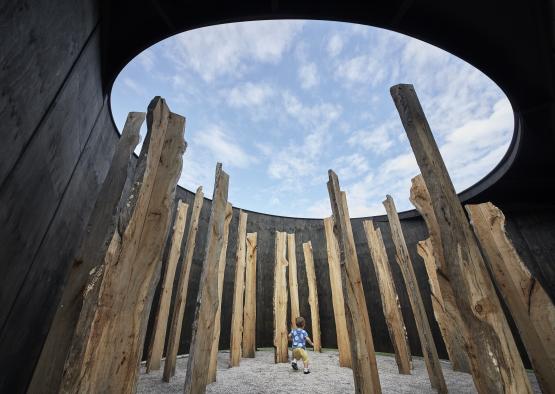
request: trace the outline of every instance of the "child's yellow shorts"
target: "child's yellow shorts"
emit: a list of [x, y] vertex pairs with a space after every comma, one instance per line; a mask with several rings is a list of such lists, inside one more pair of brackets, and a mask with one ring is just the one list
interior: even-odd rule
[[309, 359], [308, 355], [306, 350], [302, 348], [295, 348], [292, 350], [293, 358], [297, 360], [303, 359], [302, 360], [303, 362], [307, 362]]

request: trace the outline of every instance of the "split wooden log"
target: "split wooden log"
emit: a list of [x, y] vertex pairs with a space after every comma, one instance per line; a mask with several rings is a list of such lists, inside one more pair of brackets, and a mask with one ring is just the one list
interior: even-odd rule
[[138, 164], [133, 188], [119, 222], [119, 232], [111, 241], [120, 243], [113, 248], [120, 251], [103, 268], [104, 275], [93, 274], [87, 287], [80, 319], [81, 330], [77, 331], [65, 368], [63, 392], [107, 392], [130, 393], [135, 391], [147, 322], [155, 286], [159, 276], [161, 257], [170, 223], [170, 212], [177, 182], [181, 169], [185, 143], [183, 138], [185, 118], [169, 112], [163, 99], [157, 97], [151, 102], [147, 115], [148, 131]]
[[297, 317], [300, 317], [299, 297], [298, 292], [298, 284], [297, 269], [296, 256], [295, 233], [291, 234], [287, 234], [287, 249], [288, 271], [288, 278], [290, 298], [291, 320], [291, 328], [297, 327], [296, 326], [295, 322]]
[[543, 393], [555, 393], [555, 308], [549, 297], [539, 282], [531, 275], [515, 249], [505, 230], [505, 217], [502, 211], [493, 204], [489, 202], [481, 204], [465, 206], [470, 218], [475, 234], [479, 241], [494, 280], [516, 324]]
[[401, 311], [397, 292], [389, 264], [380, 229], [375, 230], [372, 220], [364, 220], [363, 225], [367, 241], [371, 254], [372, 260], [378, 281], [383, 308], [384, 315], [392, 344], [394, 348], [399, 374], [410, 374], [412, 367], [411, 355], [405, 326]]
[[117, 221], [122, 205], [126, 202], [129, 190], [124, 187], [128, 179], [133, 177], [134, 167], [131, 163], [133, 152], [139, 141], [139, 132], [146, 114], [139, 112], [131, 112], [128, 116], [121, 136], [119, 140], [109, 169], [88, 222], [87, 231], [77, 254], [70, 266], [70, 272], [61, 299], [35, 370], [28, 392], [52, 394], [59, 392], [64, 368], [64, 363], [69, 351], [83, 304], [82, 294], [86, 287], [90, 272], [98, 269], [103, 262], [117, 225]]
[[229, 225], [233, 215], [232, 205], [229, 202], [226, 207], [226, 214], [224, 224], [223, 245], [218, 266], [218, 298], [219, 302], [214, 324], [214, 333], [210, 359], [207, 384], [209, 384], [216, 381], [217, 377], [217, 363], [221, 325], [221, 307], [225, 272], [229, 230]]
[[327, 252], [330, 281], [330, 286], [332, 294], [332, 301], [336, 331], [337, 343], [339, 355], [339, 363], [341, 367], [346, 367], [351, 368], [351, 352], [346, 320], [344, 295], [342, 286], [339, 249], [336, 237], [333, 231], [333, 217], [328, 217], [323, 220], [326, 240], [327, 244]]
[[247, 213], [240, 211], [239, 218], [235, 264], [235, 272], [234, 291], [232, 313], [230, 340], [230, 361], [229, 366], [234, 367], [239, 366], [241, 357], [243, 326], [243, 317], [245, 278], [246, 256], [246, 239]]
[[199, 293], [197, 299], [197, 306], [192, 331], [192, 337], [187, 366], [187, 370], [184, 387], [184, 394], [197, 394], [205, 392], [208, 381], [208, 373], [214, 334], [214, 322], [219, 304], [218, 289], [218, 274], [219, 264], [224, 243], [224, 227], [228, 195], [229, 176], [222, 169], [222, 164], [217, 163], [213, 197], [207, 235], [207, 243], [200, 283]]
[[165, 342], [167, 325], [176, 269], [181, 250], [181, 245], [186, 223], [188, 205], [179, 199], [173, 231], [169, 255], [164, 273], [163, 272], [159, 301], [157, 305], [154, 323], [154, 327], [147, 354], [146, 371], [148, 373], [152, 370], [159, 370]]
[[[410, 200], [425, 220], [428, 230], [432, 255], [426, 254], [426, 258], [421, 255], [426, 263], [433, 261], [435, 265], [425, 264], [432, 289], [432, 303], [435, 315], [446, 346], [453, 370], [470, 373], [471, 369], [465, 345], [465, 340], [463, 334], [463, 324], [448, 277], [445, 266], [445, 262], [439, 227], [432, 206], [429, 194], [422, 176], [418, 175], [412, 179], [412, 185], [410, 191]], [[427, 253], [422, 245], [419, 250], [423, 253]]]
[[288, 263], [286, 257], [286, 233], [282, 232], [276, 231], [275, 248], [274, 290], [273, 300], [274, 330], [274, 359], [275, 363], [284, 363], [288, 362], [288, 340], [287, 317], [287, 303], [288, 299], [287, 288], [287, 267]]
[[397, 85], [391, 88], [391, 93], [405, 129], [431, 198], [432, 207], [438, 223], [445, 261], [446, 269], [463, 322], [463, 331], [470, 361], [474, 382], [479, 393], [531, 393], [531, 387], [506, 319], [504, 315], [476, 241], [452, 183], [425, 116], [412, 85]]
[[320, 322], [316, 276], [313, 257], [313, 251], [311, 241], [303, 243], [303, 248], [309, 293], [308, 299], [311, 311], [312, 333], [312, 339], [314, 346], [314, 351], [318, 352], [322, 352], [321, 341]]
[[199, 219], [204, 199], [202, 187], [198, 187], [196, 191], [191, 214], [189, 228], [185, 245], [185, 252], [178, 279], [169, 330], [168, 339], [168, 343], [166, 351], [166, 358], [164, 363], [163, 380], [169, 383], [171, 378], [175, 375], [176, 360], [180, 342], [184, 314], [187, 297], [189, 279], [193, 256], [196, 244], [196, 239], [199, 223]]
[[244, 317], [243, 321], [244, 327], [242, 346], [243, 357], [248, 358], [254, 358], [256, 351], [256, 285], [257, 245], [257, 233], [247, 233], [247, 240], [246, 270], [245, 279], [246, 277], [245, 294]]
[[329, 180], [327, 184], [334, 221], [334, 232], [339, 246], [342, 286], [346, 295], [346, 319], [351, 351], [351, 359], [356, 393], [381, 393], [381, 387], [379, 379], [372, 336], [364, 292], [361, 279], [360, 270], [348, 209], [345, 192], [341, 191], [337, 175], [329, 169]]

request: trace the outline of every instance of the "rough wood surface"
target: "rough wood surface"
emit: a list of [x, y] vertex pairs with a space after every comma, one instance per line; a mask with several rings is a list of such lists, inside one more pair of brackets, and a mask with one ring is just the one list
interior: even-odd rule
[[208, 373], [211, 353], [214, 336], [214, 322], [219, 304], [218, 291], [218, 276], [219, 264], [224, 243], [224, 229], [228, 195], [229, 177], [222, 169], [222, 165], [218, 162], [216, 172], [210, 218], [208, 226], [208, 232], [206, 248], [195, 315], [192, 332], [192, 338], [187, 365], [187, 370], [184, 387], [184, 394], [197, 394], [205, 392], [208, 381]]
[[[410, 200], [425, 220], [429, 235], [432, 256], [425, 255], [429, 259], [424, 262], [434, 261], [435, 267], [426, 263], [426, 268], [430, 282], [434, 287], [432, 297], [434, 313], [442, 334], [451, 363], [454, 370], [470, 373], [470, 362], [467, 354], [463, 333], [463, 322], [454, 297], [453, 290], [449, 281], [445, 266], [445, 262], [439, 227], [432, 206], [429, 194], [422, 176], [418, 175], [412, 179], [412, 185], [410, 191]], [[419, 250], [424, 253], [423, 245]]]
[[186, 223], [188, 205], [179, 199], [177, 206], [176, 215], [174, 224], [169, 255], [161, 281], [161, 286], [160, 295], [155, 313], [153, 333], [148, 348], [146, 366], [146, 372], [148, 373], [152, 370], [159, 370], [164, 347], [170, 306], [177, 264], [180, 256], [182, 241]]
[[81, 314], [90, 328], [79, 332], [74, 339], [80, 342], [73, 346], [65, 366], [66, 376], [62, 389], [66, 392], [112, 392], [129, 393], [135, 390], [148, 317], [157, 279], [159, 275], [161, 256], [169, 228], [171, 207], [173, 203], [176, 184], [181, 168], [185, 143], [183, 138], [185, 119], [178, 115], [170, 113], [163, 99], [157, 97], [151, 102], [147, 115], [148, 131], [141, 155], [147, 155], [146, 160], [139, 159], [138, 173], [126, 206], [118, 223], [121, 236], [120, 252], [111, 264], [104, 266], [104, 276], [99, 279], [93, 274], [86, 291], [91, 287], [100, 286], [96, 299], [87, 298]]
[[257, 243], [257, 233], [248, 233], [246, 238], [247, 242], [246, 267], [245, 282], [244, 315], [243, 323], [244, 329], [243, 334], [242, 349], [243, 357], [248, 358], [254, 358], [256, 350], [256, 287]]
[[130, 163], [133, 152], [139, 141], [139, 131], [146, 114], [138, 112], [131, 112], [128, 116], [109, 169], [87, 225], [87, 232], [76, 256], [71, 265], [69, 276], [53, 321], [34, 373], [28, 392], [33, 393], [57, 393], [61, 383], [65, 360], [69, 350], [79, 316], [82, 304], [81, 295], [87, 283], [90, 271], [96, 268], [102, 263], [114, 232], [121, 202], [127, 198], [124, 189], [127, 179], [132, 176], [134, 168]]
[[336, 331], [337, 343], [339, 355], [339, 363], [341, 367], [346, 367], [351, 368], [351, 354], [349, 336], [347, 330], [345, 310], [345, 304], [341, 278], [341, 274], [339, 250], [336, 237], [333, 231], [333, 217], [328, 217], [323, 220], [326, 240], [326, 244], [330, 281], [330, 286], [332, 294], [332, 301]]
[[218, 267], [218, 298], [219, 302], [214, 324], [214, 333], [209, 366], [208, 379], [207, 383], [209, 384], [216, 381], [217, 377], [217, 359], [219, 344], [221, 325], [221, 310], [222, 298], [226, 264], [227, 249], [229, 232], [229, 227], [233, 214], [232, 204], [228, 203], [226, 207], [226, 214], [224, 224], [223, 244]]
[[391, 94], [399, 113], [431, 198], [432, 205], [439, 227], [447, 272], [463, 322], [463, 331], [476, 387], [480, 393], [531, 393], [531, 388], [509, 327], [496, 294], [480, 251], [450, 178], [421, 106], [412, 85], [396, 85], [391, 88]]
[[190, 223], [185, 246], [185, 253], [182, 264], [176, 289], [176, 296], [174, 302], [170, 323], [167, 348], [163, 374], [163, 380], [167, 382], [175, 375], [176, 356], [178, 352], [182, 329], [183, 318], [187, 296], [189, 279], [193, 256], [195, 248], [199, 223], [199, 218], [204, 199], [202, 187], [198, 187], [195, 194], [191, 216], [189, 221]]
[[287, 249], [288, 271], [288, 279], [290, 299], [291, 325], [292, 328], [296, 327], [295, 322], [296, 318], [300, 316], [299, 298], [298, 289], [297, 264], [296, 259], [295, 233], [291, 234], [287, 234]]
[[356, 393], [381, 393], [381, 387], [377, 367], [371, 330], [355, 244], [352, 230], [345, 192], [341, 192], [337, 175], [329, 169], [329, 180], [327, 184], [334, 221], [334, 233], [337, 239], [339, 248], [342, 284], [346, 297], [346, 318], [351, 350], [351, 359]]
[[275, 246], [274, 290], [273, 302], [274, 320], [274, 350], [275, 348], [274, 359], [275, 363], [284, 363], [288, 362], [288, 340], [287, 317], [287, 303], [288, 299], [287, 290], [287, 267], [288, 263], [286, 257], [286, 233], [282, 232], [276, 231]]
[[230, 360], [229, 367], [239, 366], [241, 357], [243, 326], [243, 314], [244, 300], [245, 278], [246, 256], [246, 236], [247, 218], [248, 216], [246, 212], [240, 211], [239, 218], [235, 266], [234, 294], [233, 298], [232, 315], [230, 338]]
[[318, 352], [322, 352], [321, 340], [319, 311], [317, 285], [316, 274], [314, 265], [312, 245], [310, 240], [309, 242], [303, 243], [303, 251], [307, 276], [307, 280], [309, 292], [308, 301], [310, 306], [312, 327], [311, 337], [314, 345], [314, 351]]
[[384, 243], [379, 229], [375, 230], [372, 220], [365, 220], [363, 224], [379, 286], [384, 315], [395, 354], [399, 373], [404, 374], [409, 374], [412, 368], [411, 355], [406, 330], [399, 303], [397, 292], [389, 264]]
[[555, 308], [549, 297], [541, 285], [531, 274], [516, 251], [505, 230], [505, 216], [499, 208], [488, 202], [481, 204], [466, 206], [474, 231], [484, 253], [492, 275], [503, 298], [516, 324], [543, 393], [555, 393]]

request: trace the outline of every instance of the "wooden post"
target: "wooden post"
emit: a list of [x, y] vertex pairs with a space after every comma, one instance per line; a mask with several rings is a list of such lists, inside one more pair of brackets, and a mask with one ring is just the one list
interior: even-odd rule
[[329, 180], [327, 184], [334, 221], [334, 231], [339, 245], [342, 286], [345, 292], [347, 311], [346, 318], [351, 350], [351, 359], [356, 393], [381, 393], [381, 389], [377, 367], [371, 330], [363, 287], [361, 279], [360, 270], [348, 209], [345, 192], [341, 192], [337, 175], [329, 169]]
[[99, 268], [103, 262], [116, 227], [122, 204], [127, 200], [127, 192], [124, 187], [127, 179], [133, 177], [134, 168], [131, 164], [133, 152], [139, 141], [139, 132], [146, 114], [141, 112], [131, 112], [128, 116], [121, 136], [114, 153], [111, 164], [96, 201], [87, 226], [88, 232], [81, 244], [78, 252], [70, 267], [70, 272], [62, 294], [61, 300], [57, 309], [28, 390], [29, 393], [38, 393], [53, 394], [59, 392], [64, 368], [64, 363], [69, 351], [83, 303], [81, 295], [87, 284], [90, 272]]
[[[169, 112], [163, 99], [158, 97], [151, 102], [147, 115], [149, 133], [140, 156], [133, 188], [119, 223], [122, 236], [116, 235], [112, 239], [120, 243], [113, 248], [119, 250], [104, 267], [103, 278], [93, 275], [85, 291], [85, 306], [81, 313], [83, 326], [78, 330], [68, 359], [65, 365], [63, 392], [109, 392], [130, 393], [135, 391], [138, 374], [138, 366], [141, 358], [149, 313], [155, 288], [159, 275], [161, 257], [170, 223], [170, 210], [180, 172], [185, 144], [183, 137], [185, 118]], [[98, 296], [91, 299], [90, 294]], [[91, 292], [97, 286], [101, 287]]]
[[274, 318], [274, 346], [275, 350], [274, 359], [275, 363], [284, 363], [288, 362], [288, 340], [287, 317], [287, 267], [288, 263], [286, 257], [286, 233], [282, 232], [276, 231], [275, 248], [274, 290], [273, 302]]
[[447, 389], [438, 356], [437, 351], [430, 328], [428, 318], [423, 303], [421, 295], [408, 251], [394, 202], [391, 196], [387, 195], [386, 199], [383, 203], [386, 209], [393, 240], [396, 251], [396, 260], [400, 267], [402, 273], [414, 316], [420, 340], [423, 355], [432, 387], [442, 393], [447, 393]]
[[149, 346], [146, 367], [147, 373], [153, 370], [159, 370], [166, 336], [166, 331], [176, 268], [181, 251], [181, 247], [187, 216], [188, 205], [179, 199], [178, 203], [177, 212], [173, 229], [170, 251], [165, 270], [163, 274], [160, 295], [155, 317], [153, 332]]
[[230, 360], [229, 367], [239, 366], [241, 357], [243, 326], [244, 287], [245, 279], [246, 253], [246, 239], [247, 213], [240, 210], [237, 240], [234, 290], [230, 340]]
[[248, 233], [247, 236], [246, 276], [244, 315], [243, 323], [244, 327], [242, 346], [243, 357], [248, 358], [254, 358], [256, 350], [256, 286], [257, 282], [256, 275], [257, 253], [257, 233]]
[[531, 274], [521, 259], [507, 235], [505, 229], [505, 217], [502, 211], [489, 202], [481, 204], [466, 206], [474, 231], [484, 253], [491, 272], [499, 290], [505, 301], [518, 329], [543, 393], [555, 393], [555, 308], [549, 297], [541, 285]]
[[432, 205], [439, 227], [447, 272], [463, 322], [463, 331], [471, 365], [475, 385], [480, 393], [531, 393], [531, 387], [506, 319], [504, 315], [476, 241], [455, 191], [438, 148], [412, 85], [397, 85], [391, 88], [391, 94], [399, 113], [431, 198]]
[[197, 394], [205, 392], [208, 379], [208, 372], [214, 335], [214, 322], [219, 304], [218, 293], [218, 276], [219, 264], [224, 243], [224, 225], [225, 221], [228, 195], [229, 175], [222, 170], [222, 163], [217, 163], [210, 218], [208, 226], [205, 256], [204, 258], [196, 309], [192, 332], [192, 338], [187, 366], [187, 370], [184, 387], [184, 394]]
[[196, 237], [198, 229], [200, 215], [204, 198], [202, 187], [198, 187], [195, 194], [188, 232], [185, 247], [185, 253], [182, 264], [176, 289], [176, 295], [172, 312], [169, 330], [168, 343], [166, 351], [166, 358], [164, 363], [163, 380], [168, 383], [175, 374], [176, 359], [179, 348], [184, 314], [187, 296], [189, 279], [193, 256], [196, 244]]
[[435, 286], [433, 291], [432, 304], [434, 308], [434, 313], [442, 334], [453, 370], [470, 373], [471, 369], [466, 349], [463, 333], [463, 324], [446, 270], [443, 249], [438, 224], [431, 203], [430, 197], [422, 176], [418, 175], [412, 179], [412, 185], [410, 191], [410, 200], [425, 220], [430, 237], [430, 251], [433, 255], [428, 255], [427, 246], [423, 245], [418, 249], [421, 253], [426, 253], [426, 257], [422, 256], [425, 263], [434, 262], [435, 267], [430, 264], [425, 264], [431, 286]]
[[218, 300], [219, 302], [214, 323], [214, 332], [212, 345], [207, 383], [209, 384], [216, 381], [217, 375], [217, 362], [219, 346], [219, 342], [221, 329], [221, 307], [223, 291], [226, 264], [226, 260], [229, 231], [229, 227], [233, 214], [232, 204], [227, 203], [224, 225], [223, 244], [218, 265]]
[[313, 251], [311, 241], [303, 243], [303, 248], [309, 293], [308, 299], [311, 311], [312, 331], [312, 338], [314, 346], [314, 351], [318, 352], [322, 352], [321, 344], [320, 321], [319, 312], [318, 297], [316, 281], [316, 276], [313, 257]]
[[300, 316], [300, 312], [298, 290], [298, 284], [297, 269], [296, 256], [295, 233], [291, 234], [287, 234], [287, 249], [288, 271], [288, 279], [290, 296], [291, 314], [291, 328], [296, 327], [295, 320], [296, 322], [296, 318]]
[[335, 234], [333, 232], [333, 217], [328, 217], [323, 220], [327, 245], [327, 252], [332, 300], [336, 330], [337, 343], [339, 355], [339, 363], [341, 367], [345, 367], [352, 368], [349, 335], [347, 331], [345, 309], [345, 304], [341, 279], [341, 273], [339, 251]]
[[392, 344], [394, 348], [399, 373], [404, 374], [409, 374], [412, 368], [411, 355], [406, 333], [406, 329], [399, 304], [399, 300], [388, 260], [384, 243], [379, 229], [375, 230], [372, 220], [365, 220], [363, 224], [373, 263], [376, 274], [378, 280], [384, 315]]

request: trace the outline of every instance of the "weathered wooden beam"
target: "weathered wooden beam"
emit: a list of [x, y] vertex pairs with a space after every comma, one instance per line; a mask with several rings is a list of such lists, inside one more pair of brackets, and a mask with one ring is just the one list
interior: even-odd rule
[[346, 297], [346, 319], [351, 351], [351, 359], [356, 393], [381, 393], [381, 387], [377, 367], [371, 330], [358, 260], [345, 193], [341, 191], [337, 175], [329, 169], [329, 180], [327, 184], [334, 221], [334, 230], [339, 246], [342, 284]]
[[543, 393], [555, 393], [555, 308], [549, 297], [541, 285], [531, 274], [515, 249], [505, 230], [505, 217], [502, 211], [493, 204], [489, 202], [481, 204], [465, 206], [470, 218], [474, 231], [484, 253], [490, 270], [499, 290], [505, 301], [518, 329]]
[[363, 225], [367, 241], [371, 254], [372, 260], [378, 281], [383, 308], [384, 315], [392, 344], [394, 348], [399, 373], [404, 374], [409, 374], [412, 368], [411, 355], [407, 337], [406, 330], [399, 303], [399, 299], [389, 264], [384, 243], [379, 229], [375, 230], [372, 220], [364, 220]]
[[296, 255], [295, 234], [293, 233], [291, 234], [287, 234], [287, 249], [288, 271], [288, 279], [290, 299], [291, 327], [296, 327], [295, 321], [300, 315], [298, 288], [297, 265], [296, 259]]
[[351, 352], [346, 320], [344, 295], [342, 286], [339, 249], [336, 237], [333, 231], [333, 217], [328, 217], [323, 220], [326, 240], [331, 292], [332, 292], [332, 301], [336, 331], [337, 343], [339, 355], [339, 363], [341, 367], [346, 367], [351, 368]]
[[28, 393], [58, 393], [60, 388], [65, 360], [70, 348], [83, 303], [81, 296], [86, 285], [91, 271], [97, 269], [102, 264], [115, 230], [122, 202], [127, 200], [127, 192], [124, 187], [128, 178], [133, 178], [134, 167], [131, 163], [133, 152], [139, 141], [139, 132], [146, 114], [139, 112], [131, 112], [128, 116], [121, 136], [119, 140], [107, 174], [100, 191], [87, 225], [87, 232], [73, 261], [70, 266], [70, 272], [58, 307], [28, 389]]
[[[432, 302], [434, 310], [447, 350], [453, 370], [470, 373], [471, 369], [465, 345], [463, 333], [463, 324], [446, 270], [445, 261], [439, 226], [433, 210], [429, 194], [422, 176], [418, 175], [412, 179], [412, 185], [410, 191], [410, 200], [425, 220], [430, 239], [432, 256], [423, 257], [425, 263], [434, 260], [435, 268], [430, 264], [425, 264], [430, 282], [434, 286]], [[418, 249], [425, 254], [424, 244]]]
[[159, 370], [166, 336], [167, 325], [176, 269], [181, 250], [181, 247], [187, 216], [188, 205], [179, 199], [173, 231], [169, 255], [163, 275], [162, 275], [160, 295], [155, 314], [153, 331], [147, 354], [146, 371], [148, 373], [152, 370]]
[[226, 214], [224, 224], [223, 245], [218, 266], [218, 298], [219, 302], [214, 324], [214, 333], [211, 352], [207, 383], [209, 384], [216, 381], [217, 377], [217, 362], [219, 346], [219, 342], [221, 329], [221, 308], [226, 262], [227, 250], [229, 234], [229, 227], [233, 214], [232, 204], [228, 203], [226, 207]]
[[235, 264], [235, 273], [234, 290], [232, 312], [231, 330], [230, 335], [230, 360], [229, 367], [239, 366], [241, 357], [243, 326], [243, 317], [245, 278], [246, 256], [246, 239], [247, 213], [240, 210], [239, 218]]
[[246, 270], [245, 279], [246, 283], [245, 288], [244, 317], [243, 322], [244, 328], [242, 346], [243, 357], [248, 358], [254, 358], [256, 350], [256, 290], [257, 240], [257, 233], [247, 233], [247, 240]]
[[475, 385], [480, 393], [531, 393], [531, 388], [516, 346], [476, 241], [458, 198], [434, 138], [412, 85], [397, 85], [391, 88], [391, 94], [399, 113], [431, 198], [432, 205], [439, 227], [445, 262], [447, 272], [463, 322], [463, 330]]
[[288, 263], [286, 257], [286, 233], [282, 232], [276, 231], [275, 246], [274, 290], [273, 300], [274, 330], [274, 359], [275, 363], [284, 363], [288, 362], [288, 340], [287, 317], [287, 303], [288, 299], [287, 290], [287, 267]]
[[222, 169], [222, 164], [217, 163], [210, 218], [208, 225], [206, 250], [204, 258], [196, 309], [192, 332], [192, 337], [187, 366], [184, 388], [184, 394], [200, 394], [205, 392], [208, 381], [208, 372], [214, 335], [214, 322], [219, 303], [218, 292], [218, 276], [219, 264], [224, 243], [224, 227], [228, 195], [229, 177]]
[[184, 314], [187, 296], [189, 279], [193, 256], [196, 244], [196, 239], [199, 223], [199, 219], [204, 199], [202, 187], [198, 187], [196, 191], [191, 214], [189, 228], [185, 245], [185, 252], [178, 279], [175, 298], [171, 318], [168, 337], [168, 343], [166, 351], [166, 358], [164, 363], [163, 380], [168, 383], [175, 373], [176, 360], [180, 342]]
[[313, 251], [311, 241], [303, 243], [303, 251], [307, 276], [307, 280], [309, 292], [308, 301], [310, 306], [312, 327], [312, 339], [314, 346], [314, 351], [318, 352], [322, 352], [321, 341], [320, 323], [319, 310], [318, 297], [316, 276], [313, 257]]
[[[185, 118], [169, 112], [163, 99], [158, 97], [151, 102], [147, 115], [148, 131], [141, 156], [146, 156], [146, 160], [139, 159], [135, 181], [125, 209], [119, 222], [119, 232], [123, 235], [112, 238], [120, 240], [119, 251], [104, 268], [104, 274], [100, 283], [94, 274], [85, 292], [99, 285], [100, 289], [85, 296], [85, 306], [81, 313], [85, 326], [76, 339], [81, 343], [73, 347], [65, 366], [64, 392], [110, 392], [131, 393], [135, 390], [147, 323], [156, 283], [159, 276], [161, 257], [170, 223], [170, 212], [181, 167], [185, 143], [183, 138]], [[87, 296], [91, 294], [99, 294], [94, 300]]]

